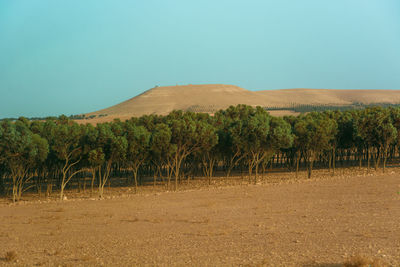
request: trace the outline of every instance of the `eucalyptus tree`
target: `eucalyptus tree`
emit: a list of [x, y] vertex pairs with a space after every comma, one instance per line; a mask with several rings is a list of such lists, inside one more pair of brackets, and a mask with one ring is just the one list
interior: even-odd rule
[[153, 114], [149, 115], [144, 115], [138, 118], [133, 118], [127, 121], [131, 123], [132, 123], [136, 125], [144, 126], [148, 131], [152, 131], [159, 123], [162, 123], [162, 116]]
[[88, 164], [91, 170], [92, 175], [91, 184], [91, 194], [93, 194], [94, 189], [94, 185], [96, 178], [96, 172], [98, 177], [99, 196], [102, 196], [103, 190], [101, 189], [105, 186], [100, 183], [105, 179], [102, 179], [101, 174], [101, 169], [102, 165], [105, 161], [105, 155], [102, 147], [96, 147], [92, 149], [91, 149], [88, 154]]
[[291, 166], [295, 169], [296, 177], [297, 178], [298, 177], [299, 165], [301, 157], [301, 152], [300, 147], [297, 141], [297, 136], [293, 134], [295, 131], [295, 126], [299, 118], [291, 115], [289, 116], [284, 116], [283, 119], [290, 125], [292, 136], [292, 144], [290, 147], [281, 149], [284, 151], [289, 155]]
[[36, 134], [32, 133], [25, 121], [18, 120], [14, 123], [7, 121], [0, 122], [0, 153], [1, 157], [0, 159], [5, 165], [11, 176], [13, 184], [12, 192], [13, 202], [20, 200], [22, 193], [28, 188], [24, 188], [25, 184], [35, 175], [34, 169], [38, 163], [42, 162], [46, 159], [48, 152], [48, 145], [47, 141]]
[[392, 118], [389, 110], [381, 107], [372, 107], [364, 110], [361, 115], [358, 126], [359, 131], [361, 136], [369, 146], [375, 148], [375, 169], [377, 169], [379, 165], [381, 156], [383, 159], [383, 171], [385, 171], [385, 167], [387, 158], [387, 154], [389, 146], [395, 142], [397, 138], [397, 132], [396, 128], [392, 125]]
[[31, 122], [25, 117], [22, 116], [20, 117], [15, 121], [17, 121], [28, 128], [30, 127]]
[[83, 139], [85, 130], [84, 127], [65, 117], [61, 117], [56, 121], [48, 121], [44, 127], [48, 129], [48, 131], [51, 135], [50, 140], [50, 145], [56, 156], [62, 163], [61, 174], [62, 174], [60, 186], [60, 200], [63, 200], [64, 196], [64, 189], [72, 178], [77, 174], [84, 171], [84, 169], [75, 169], [76, 165], [80, 162], [83, 156]]
[[268, 113], [263, 108], [258, 107], [251, 112], [247, 118], [242, 119], [243, 125], [240, 132], [237, 136], [243, 144], [244, 151], [247, 155], [248, 163], [249, 177], [249, 181], [251, 178], [253, 169], [255, 169], [255, 176], [254, 181], [257, 182], [258, 170], [259, 165], [264, 159], [268, 155], [267, 149], [269, 144], [268, 141], [268, 137], [270, 129], [270, 122], [271, 118]]
[[251, 106], [245, 105], [238, 105], [236, 106], [231, 106], [225, 110], [221, 110], [215, 114], [216, 119], [219, 126], [218, 135], [219, 139], [217, 147], [220, 152], [226, 159], [226, 163], [228, 166], [226, 176], [229, 177], [231, 172], [234, 167], [246, 157], [248, 156], [248, 151], [246, 151], [246, 145], [247, 141], [242, 137], [243, 133], [246, 129], [246, 121], [249, 117], [254, 115], [255, 111]]
[[328, 117], [316, 112], [313, 112], [306, 115], [300, 116], [294, 127], [295, 140], [295, 144], [302, 153], [307, 163], [308, 174], [308, 178], [310, 178], [312, 173], [313, 163], [318, 156], [324, 151], [331, 150], [332, 148], [332, 141], [335, 137], [337, 130], [337, 125], [336, 121]]
[[389, 110], [391, 117], [393, 126], [396, 128], [397, 132], [396, 141], [395, 139], [394, 148], [393, 154], [397, 150], [400, 144], [400, 108], [396, 107], [398, 108], [389, 108]]
[[257, 183], [259, 166], [262, 162], [269, 162], [273, 155], [277, 153], [281, 149], [290, 147], [293, 142], [293, 137], [290, 125], [284, 120], [282, 118], [272, 117], [263, 109], [261, 107], [257, 107], [254, 113], [245, 120], [245, 126], [242, 132], [242, 138], [245, 144], [245, 151], [247, 151], [249, 158], [249, 177], [251, 177], [253, 168], [255, 168], [254, 183]]
[[157, 174], [164, 182], [164, 177], [162, 176], [162, 172], [164, 165], [159, 163], [161, 162], [152, 151], [151, 146], [152, 138], [151, 138], [154, 132], [158, 125], [163, 123], [163, 116], [159, 115], [152, 114], [148, 115], [144, 115], [138, 118], [132, 118], [126, 122], [139, 126], [144, 127], [148, 131], [150, 136], [149, 140], [148, 147], [146, 154], [147, 157], [141, 165], [146, 165], [150, 168], [153, 173], [153, 184], [155, 187], [157, 179]]
[[150, 150], [149, 149], [150, 139], [151, 135], [149, 131], [143, 126], [139, 126], [129, 121], [125, 123], [125, 136], [128, 144], [127, 151], [126, 160], [129, 166], [131, 166], [133, 170], [133, 175], [135, 186], [135, 191], [137, 191], [138, 184], [138, 180], [137, 178], [138, 174], [138, 170], [145, 160], [148, 159]]
[[176, 144], [171, 143], [172, 133], [171, 129], [167, 124], [163, 123], [159, 123], [155, 125], [152, 131], [150, 141], [150, 157], [152, 162], [156, 167], [159, 174], [162, 178], [162, 173], [163, 166], [166, 166], [167, 176], [167, 188], [170, 188], [170, 183], [173, 172], [173, 168], [172, 170], [174, 156], [177, 148]]
[[214, 167], [218, 159], [219, 155], [219, 151], [217, 146], [218, 142], [217, 126], [215, 118], [206, 113], [201, 114], [197, 114], [197, 119], [201, 127], [202, 131], [202, 136], [204, 136], [204, 140], [202, 144], [196, 154], [196, 157], [199, 158], [202, 164], [204, 174], [208, 179], [208, 183], [211, 184], [211, 180], [213, 175]]
[[279, 117], [272, 117], [270, 121], [270, 129], [269, 133], [267, 137], [267, 144], [265, 148], [265, 152], [266, 156], [265, 155], [264, 161], [269, 162], [271, 158], [276, 152], [289, 149], [293, 146], [294, 136], [292, 130], [291, 124], [284, 119]]
[[99, 182], [98, 189], [99, 197], [102, 198], [104, 193], [104, 187], [110, 177], [111, 172], [113, 165], [118, 162], [123, 162], [126, 158], [126, 154], [128, 146], [127, 140], [123, 135], [123, 131], [115, 122], [111, 124], [109, 123], [103, 123], [97, 125], [98, 134], [96, 142], [96, 148], [90, 152], [89, 160], [92, 164], [98, 166], [98, 178]]
[[164, 120], [171, 130], [171, 143], [175, 145], [176, 149], [173, 156], [173, 164], [172, 168], [175, 176], [175, 191], [178, 187], [178, 179], [180, 174], [182, 163], [189, 155], [197, 151], [205, 144], [210, 141], [211, 135], [216, 135], [216, 133], [209, 130], [206, 124], [200, 121], [196, 114], [192, 112], [172, 111]]
[[[44, 122], [37, 121], [33, 121], [30, 126], [32, 131], [37, 134], [46, 139], [49, 145], [49, 151], [48, 155], [46, 159], [38, 168], [39, 175], [42, 176], [38, 180], [39, 183], [43, 181], [39, 180], [42, 179], [45, 184], [46, 182], [46, 196], [49, 196], [52, 192], [53, 188], [54, 180], [61, 172], [62, 167], [64, 163], [58, 156], [53, 147], [54, 141], [54, 129], [56, 126], [56, 121], [53, 119], [49, 119]], [[37, 186], [41, 188], [41, 185]]]
[[[104, 155], [101, 148], [97, 146], [98, 132], [98, 128], [90, 124], [86, 124], [83, 139], [83, 158], [81, 162], [82, 165], [88, 167], [92, 175], [90, 186], [91, 186], [91, 195], [94, 190], [94, 184], [96, 177], [96, 172], [98, 172], [98, 169], [104, 160]], [[84, 185], [86, 185], [86, 181]]]
[[337, 112], [336, 121], [337, 121], [338, 129], [334, 143], [333, 149], [333, 174], [335, 170], [335, 162], [336, 157], [335, 152], [336, 148], [343, 151], [347, 151], [352, 152], [357, 148], [358, 155], [359, 161], [361, 164], [362, 154], [362, 145], [361, 141], [358, 137], [357, 122], [357, 117], [355, 111], [346, 111], [342, 112]]

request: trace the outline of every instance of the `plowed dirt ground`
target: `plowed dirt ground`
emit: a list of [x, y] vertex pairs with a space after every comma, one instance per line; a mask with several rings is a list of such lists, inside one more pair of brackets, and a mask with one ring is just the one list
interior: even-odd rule
[[[240, 185], [204, 188], [174, 192], [149, 192], [119, 196], [114, 195], [109, 199], [102, 200], [73, 198], [66, 201], [32, 201], [15, 204], [0, 203], [0, 265], [35, 266], [136, 266], [225, 266], [230, 265], [271, 266], [339, 266], [345, 259], [354, 254], [362, 254], [382, 260], [391, 266], [400, 266], [400, 170], [392, 169], [386, 174], [378, 173], [371, 175], [342, 175], [331, 178], [307, 179], [252, 185]], [[8, 262], [4, 255], [10, 251], [16, 254], [16, 258]]]

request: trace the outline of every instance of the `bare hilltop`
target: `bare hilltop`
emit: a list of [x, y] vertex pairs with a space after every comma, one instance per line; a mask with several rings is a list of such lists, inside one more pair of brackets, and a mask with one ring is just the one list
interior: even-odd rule
[[261, 106], [267, 108], [280, 108], [280, 110], [270, 112], [275, 115], [293, 114], [289, 107], [301, 105], [311, 105], [344, 106], [358, 104], [363, 104], [365, 105], [377, 103], [396, 104], [400, 103], [400, 90], [356, 90], [334, 89], [307, 89], [303, 88], [272, 90], [252, 91], [233, 85], [215, 84], [193, 85], [187, 85], [155, 87], [137, 96], [116, 105], [97, 111], [85, 114], [86, 117], [93, 117], [97, 120], [105, 121], [117, 118], [122, 119], [150, 114], [166, 115], [173, 110], [180, 110], [198, 112], [206, 112], [211, 114], [220, 109], [225, 109], [231, 105], [244, 104], [255, 106]]

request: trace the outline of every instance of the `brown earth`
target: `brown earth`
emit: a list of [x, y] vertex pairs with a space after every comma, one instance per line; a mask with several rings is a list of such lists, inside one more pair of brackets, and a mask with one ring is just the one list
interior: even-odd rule
[[[119, 118], [123, 120], [148, 114], [154, 114], [165, 115], [174, 110], [180, 110], [213, 113], [218, 110], [227, 108], [231, 105], [244, 104], [253, 106], [272, 107], [289, 107], [295, 105], [302, 105], [306, 104], [319, 105], [331, 105], [335, 106], [346, 105], [357, 103], [369, 104], [374, 103], [400, 103], [400, 90], [345, 90], [323, 89], [290, 89], [255, 91], [250, 91], [233, 85], [213, 84], [207, 84], [205, 85], [190, 85], [157, 87], [150, 89], [139, 95], [114, 106], [94, 112], [86, 114], [86, 116], [96, 115], [96, 118], [89, 120], [91, 123], [109, 121], [115, 118]], [[292, 112], [290, 110], [274, 112], [278, 115], [288, 115]]]
[[341, 266], [345, 259], [354, 254], [363, 254], [383, 261], [392, 266], [400, 266], [400, 169], [391, 168], [388, 174], [367, 174], [365, 170], [342, 170], [332, 179], [327, 171], [315, 171], [316, 178], [309, 180], [302, 178], [295, 180], [292, 173], [269, 174], [265, 181], [257, 185], [249, 185], [239, 179], [234, 180], [236, 185], [220, 187], [215, 179], [214, 186], [190, 190], [199, 184], [192, 180], [193, 186], [180, 186], [184, 191], [172, 192], [158, 192], [144, 187], [138, 195], [130, 194], [128, 188], [108, 191], [109, 199], [103, 200], [72, 198], [72, 192], [67, 192], [69, 200], [63, 202], [36, 200], [15, 204], [0, 203], [0, 265], [35, 266], [130, 266], [134, 265], [187, 266], [229, 266], [233, 265], [264, 266]]

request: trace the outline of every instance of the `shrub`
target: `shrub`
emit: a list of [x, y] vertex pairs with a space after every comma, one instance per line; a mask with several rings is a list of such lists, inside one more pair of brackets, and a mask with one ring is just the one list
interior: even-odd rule
[[379, 259], [368, 257], [360, 255], [355, 255], [357, 256], [354, 256], [345, 261], [343, 265], [345, 267], [384, 267], [389, 266], [388, 264]]
[[16, 260], [17, 256], [16, 252], [14, 251], [10, 251], [6, 252], [6, 253], [4, 258], [6, 262], [11, 262]]

